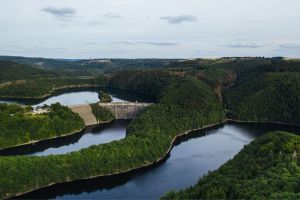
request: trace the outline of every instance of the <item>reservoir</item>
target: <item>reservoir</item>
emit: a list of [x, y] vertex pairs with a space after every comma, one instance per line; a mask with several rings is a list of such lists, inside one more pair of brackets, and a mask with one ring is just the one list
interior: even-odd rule
[[[211, 170], [215, 170], [227, 161], [232, 158], [246, 145], [252, 141], [257, 137], [268, 131], [279, 130], [294, 132], [300, 134], [300, 127], [283, 125], [269, 124], [258, 124], [229, 123], [207, 129], [193, 132], [189, 135], [179, 139], [176, 143], [169, 156], [166, 160], [159, 164], [124, 175], [117, 175], [109, 177], [82, 181], [78, 181], [70, 183], [59, 184], [32, 192], [22, 196], [20, 198], [72, 199], [114, 199], [118, 198], [125, 199], [157, 199], [170, 190], [176, 190], [186, 188], [197, 183], [198, 179], [202, 176], [206, 174]], [[126, 122], [124, 126], [126, 129]]]
[[45, 104], [50, 105], [57, 102], [65, 106], [75, 105], [82, 104], [87, 104], [99, 102], [100, 100], [98, 97], [98, 90], [102, 90], [108, 93], [112, 96], [113, 102], [122, 102], [131, 101], [136, 102], [134, 101], [143, 102], [152, 102], [152, 99], [150, 99], [144, 95], [136, 93], [129, 92], [122, 90], [103, 88], [88, 88], [84, 89], [67, 89], [59, 91], [55, 93], [51, 96], [41, 100], [25, 99], [20, 100], [16, 99], [11, 99], [7, 100], [3, 99], [0, 99], [0, 103], [17, 103], [21, 104], [30, 105], [34, 107], [38, 106], [42, 106]]
[[[199, 178], [211, 171], [217, 169], [228, 160], [233, 158], [243, 147], [259, 136], [269, 131], [279, 130], [297, 133], [300, 134], [300, 127], [274, 124], [260, 123], [235, 123], [231, 122], [225, 124], [194, 132], [177, 140], [175, 145], [167, 158], [162, 162], [157, 165], [126, 174], [68, 183], [58, 184], [31, 192], [19, 197], [23, 199], [31, 198], [54, 199], [158, 199], [171, 190], [176, 190], [183, 189], [196, 184]], [[12, 155], [35, 156], [60, 155], [87, 148], [93, 145], [99, 145], [122, 139], [126, 137], [126, 129], [130, 121], [122, 120], [117, 120], [110, 123], [92, 127], [87, 127], [84, 131], [65, 137], [45, 141], [35, 144], [0, 152], [2, 156]], [[99, 101], [97, 89], [90, 89], [79, 91], [65, 91], [59, 94], [54, 95], [39, 102], [18, 102], [35, 106], [59, 102], [64, 106], [80, 104], [94, 103]], [[132, 101], [147, 102], [151, 101], [140, 96], [118, 91], [109, 91], [115, 102]]]
[[80, 149], [87, 148], [93, 145], [105, 144], [111, 142], [115, 140], [120, 140], [126, 137], [126, 128], [130, 121], [131, 120], [115, 120], [113, 122], [92, 127], [86, 127], [86, 129], [80, 132], [65, 137], [42, 141], [36, 144], [17, 147], [10, 149], [0, 151], [0, 156], [14, 156], [19, 155], [36, 156], [57, 155], [69, 153], [75, 151], [79, 151]]
[[[98, 93], [94, 91], [82, 91], [80, 92], [70, 92], [51, 97], [47, 99], [46, 100], [34, 105], [35, 106], [41, 106], [45, 104], [50, 105], [54, 103], [58, 102], [65, 106], [72, 105], [87, 104], [99, 102]], [[112, 95], [113, 101], [114, 102], [124, 102], [124, 100], [122, 100], [113, 96]]]
[[[108, 124], [103, 124], [92, 127], [86, 127], [85, 130], [69, 136], [42, 141], [36, 144], [17, 147], [0, 151], [0, 156], [30, 155], [37, 156], [56, 155], [68, 153], [92, 146], [111, 142], [111, 141], [123, 139], [126, 135], [126, 128], [130, 121], [128, 120], [116, 120]], [[34, 107], [41, 106], [45, 104], [50, 105], [57, 102], [63, 105], [68, 106], [82, 104], [94, 103], [99, 102], [98, 94], [97, 90], [103, 90], [111, 95], [114, 102], [138, 101], [147, 102], [151, 100], [143, 95], [135, 93], [129, 93], [123, 90], [116, 90], [104, 88], [90, 88], [88, 89], [83, 89], [82, 91], [66, 90], [59, 94], [54, 95], [38, 103], [31, 100], [22, 101], [17, 103], [30, 105]], [[1, 103], [16, 103], [16, 101], [12, 100], [8, 100], [0, 102]]]

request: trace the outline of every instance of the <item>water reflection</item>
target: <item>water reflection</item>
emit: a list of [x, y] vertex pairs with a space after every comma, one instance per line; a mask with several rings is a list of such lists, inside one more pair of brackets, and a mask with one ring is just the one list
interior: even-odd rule
[[50, 105], [54, 103], [58, 102], [63, 105], [71, 105], [84, 104], [95, 103], [99, 101], [98, 94], [97, 92], [87, 91], [83, 91], [79, 92], [72, 92], [61, 94], [62, 95], [53, 96], [40, 103], [33, 105], [33, 107], [45, 105], [44, 104]]
[[190, 135], [181, 137], [176, 143], [168, 158], [158, 165], [145, 169], [136, 171], [128, 174], [96, 179], [56, 185], [51, 187], [39, 190], [23, 196], [20, 198], [45, 198], [68, 199], [157, 199], [172, 189], [182, 189], [195, 184], [199, 178], [205, 174], [210, 170], [215, 170], [227, 161], [232, 158], [243, 148], [243, 146], [249, 143], [258, 136], [268, 131], [277, 130], [281, 130], [300, 133], [300, 127], [266, 124], [244, 124], [228, 123], [228, 124], [215, 127], [200, 131], [195, 131]]
[[33, 107], [40, 106], [45, 104], [50, 105], [54, 103], [58, 102], [65, 106], [81, 104], [94, 103], [98, 102], [99, 100], [97, 91], [102, 90], [108, 93], [112, 96], [113, 102], [137, 101], [140, 102], [153, 102], [152, 99], [142, 94], [131, 92], [124, 90], [115, 89], [101, 88], [77, 88], [75, 89], [69, 89], [61, 90], [56, 92], [50, 97], [43, 99], [33, 100], [35, 99], [21, 99], [23, 100], [12, 99], [0, 100], [0, 103], [17, 103], [27, 105], [32, 105]]
[[73, 135], [62, 138], [58, 138], [48, 141], [44, 141], [34, 145], [30, 145], [16, 148], [0, 151], [0, 155], [4, 156], [13, 155], [31, 155], [40, 156], [51, 155], [64, 154], [75, 151], [95, 145], [107, 143], [125, 138], [126, 134], [126, 128], [130, 121], [128, 120], [117, 120], [108, 124], [100, 125], [92, 129], [88, 128], [86, 130]]

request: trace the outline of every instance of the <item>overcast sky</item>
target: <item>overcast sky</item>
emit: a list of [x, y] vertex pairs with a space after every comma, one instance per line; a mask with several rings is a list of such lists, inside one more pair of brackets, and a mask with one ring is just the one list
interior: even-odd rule
[[277, 56], [300, 57], [300, 0], [0, 0], [0, 55], [14, 55], [38, 57], [67, 58], [172, 58], [219, 57], [224, 56]]

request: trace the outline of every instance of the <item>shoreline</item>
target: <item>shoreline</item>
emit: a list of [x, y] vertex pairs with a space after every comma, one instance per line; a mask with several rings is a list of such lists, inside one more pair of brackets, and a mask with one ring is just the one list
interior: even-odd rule
[[20, 196], [34, 191], [37, 190], [53, 186], [54, 185], [59, 184], [68, 183], [76, 181], [88, 180], [97, 178], [101, 178], [114, 176], [119, 175], [124, 175], [132, 172], [150, 167], [155, 165], [165, 160], [168, 156], [171, 151], [175, 145], [176, 139], [177, 141], [180, 137], [185, 136], [191, 133], [192, 132], [206, 129], [210, 128], [214, 126], [218, 126], [226, 123], [226, 120], [223, 121], [218, 123], [212, 124], [198, 128], [194, 129], [190, 129], [180, 134], [175, 136], [171, 142], [169, 147], [168, 149], [163, 156], [156, 160], [150, 163], [145, 164], [138, 167], [131, 168], [124, 171], [113, 173], [109, 174], [92, 176], [84, 178], [80, 178], [80, 179], [66, 181], [53, 183], [49, 184], [45, 186], [39, 187], [26, 192], [17, 194], [13, 196], [6, 198], [7, 199], [8, 199]]
[[15, 145], [5, 148], [0, 149], [0, 153], [2, 151], [10, 151], [8, 150], [13, 149], [19, 147], [23, 147], [33, 145], [35, 145], [41, 142], [48, 141], [60, 138], [66, 137], [80, 132], [84, 130], [86, 127], [83, 128], [79, 130], [75, 131], [74, 131], [70, 133], [65, 134], [60, 136], [56, 136], [45, 139], [38, 140], [34, 140], [29, 142]]
[[50, 138], [38, 140], [31, 141], [29, 142], [16, 145], [15, 145], [5, 148], [0, 149], [0, 152], [5, 151], [9, 151], [14, 149], [15, 148], [20, 148], [33, 145], [37, 145], [42, 142], [50, 141], [52, 140], [59, 139], [74, 135], [79, 133], [90, 127], [91, 127], [104, 124], [108, 124], [115, 120], [110, 120], [112, 121], [106, 121], [100, 122], [96, 124], [92, 124], [84, 127], [78, 130], [59, 136], [55, 136]]
[[70, 89], [85, 88], [89, 88], [106, 87], [102, 85], [82, 84], [84, 85], [71, 85], [67, 86], [57, 87], [52, 88], [48, 93], [41, 96], [9, 96], [11, 95], [5, 96], [0, 96], [0, 100], [42, 100], [44, 99], [52, 96], [56, 94], [55, 93], [60, 91], [61, 90]]
[[240, 123], [247, 123], [252, 124], [250, 123], [255, 123], [264, 124], [262, 123], [269, 124], [267, 123], [271, 124], [286, 125], [291, 126], [295, 126], [300, 127], [300, 124], [290, 123], [283, 122], [269, 121], [251, 121], [239, 120], [231, 119], [227, 119], [224, 121], [231, 123], [229, 122]]
[[123, 171], [113, 173], [102, 175], [91, 176], [89, 177], [72, 180], [65, 181], [61, 182], [51, 183], [45, 186], [35, 188], [26, 192], [20, 193], [17, 194], [10, 197], [5, 198], [7, 199], [11, 199], [15, 197], [17, 197], [42, 189], [58, 184], [71, 183], [71, 182], [89, 180], [97, 178], [105, 178], [120, 175], [125, 175], [139, 170], [146, 169], [162, 162], [166, 159], [168, 158], [168, 156], [175, 145], [177, 140], [178, 140], [182, 137], [186, 136], [196, 131], [198, 131], [208, 129], [217, 126], [224, 125], [231, 122], [238, 123], [266, 123], [277, 124], [293, 126], [299, 126], [300, 128], [300, 125], [295, 124], [291, 124], [279, 122], [267, 122], [247, 121], [228, 119], [223, 120], [223, 121], [216, 123], [204, 126], [199, 128], [191, 129], [188, 130], [175, 136], [172, 140], [169, 147], [165, 153], [164, 154], [164, 155], [152, 162], [145, 164], [142, 165], [138, 167], [134, 167]]
[[[108, 124], [112, 122], [117, 119], [112, 119], [114, 120], [106, 121], [102, 121], [95, 124], [92, 124], [88, 125], [81, 129], [74, 131], [70, 133], [59, 136], [55, 136], [50, 138], [32, 141], [26, 143], [15, 145], [5, 148], [0, 149], [0, 153], [2, 151], [8, 151], [11, 149], [19, 147], [23, 147], [33, 145], [39, 144], [37, 143], [53, 140], [55, 139], [67, 137], [81, 132], [87, 128], [90, 127], [104, 124]], [[263, 124], [264, 123], [274, 124], [291, 126], [295, 126], [300, 127], [300, 125], [298, 124], [289, 123], [272, 121], [249, 121], [230, 119], [226, 119], [220, 123], [207, 126], [215, 126], [223, 124], [232, 122], [233, 123], [246, 123], [250, 124], [257, 123]], [[188, 130], [191, 132], [199, 130], [201, 130], [201, 127], [196, 129], [194, 129]], [[208, 128], [210, 128], [205, 126], [202, 129]]]

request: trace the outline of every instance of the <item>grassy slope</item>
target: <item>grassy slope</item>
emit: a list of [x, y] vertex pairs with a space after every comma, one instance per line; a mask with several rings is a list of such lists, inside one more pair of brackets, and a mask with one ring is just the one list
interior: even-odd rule
[[244, 147], [242, 151], [231, 160], [224, 164], [217, 170], [212, 172], [200, 179], [196, 185], [187, 189], [176, 192], [172, 191], [165, 196], [164, 199], [300, 199], [300, 136], [284, 132], [271, 132], [260, 137], [250, 144]]

